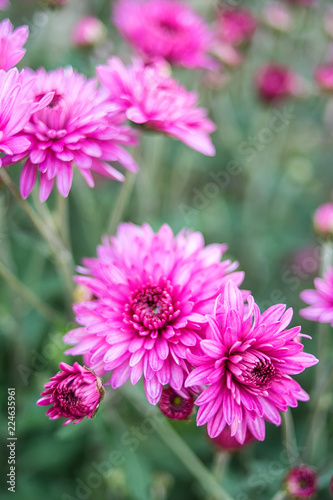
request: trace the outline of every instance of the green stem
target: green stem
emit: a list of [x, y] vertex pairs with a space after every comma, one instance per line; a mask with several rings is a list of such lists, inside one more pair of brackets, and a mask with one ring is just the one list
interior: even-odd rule
[[291, 467], [295, 465], [295, 463], [300, 462], [300, 457], [297, 446], [293, 419], [290, 407], [287, 411], [282, 413], [282, 417], [284, 440], [284, 444], [287, 454], [289, 461]]
[[7, 283], [12, 289], [16, 293], [31, 306], [35, 309], [50, 322], [57, 322], [62, 321], [62, 317], [55, 311], [50, 307], [39, 299], [32, 291], [17, 279], [0, 260], [0, 274]]
[[[178, 433], [173, 429], [166, 419], [155, 418], [156, 431], [164, 442], [179, 459], [188, 470], [201, 485], [205, 491], [209, 494], [216, 500], [234, 500], [224, 489], [213, 474], [208, 470]], [[145, 399], [138, 391], [130, 387], [125, 386], [123, 392], [131, 403], [142, 412], [142, 406]], [[152, 412], [147, 412], [149, 416]], [[160, 418], [162, 414], [158, 414]]]
[[57, 266], [65, 284], [67, 295], [67, 302], [71, 303], [73, 288], [72, 273], [73, 267], [73, 263], [71, 254], [61, 241], [53, 230], [54, 224], [46, 223], [36, 212], [21, 196], [19, 191], [9, 175], [5, 168], [0, 168], [0, 176], [3, 181], [33, 224], [38, 231], [49, 245], [54, 255]]
[[287, 497], [287, 493], [283, 491], [278, 491], [272, 498], [271, 500], [285, 500]]
[[118, 225], [122, 220], [125, 209], [133, 190], [136, 178], [136, 174], [132, 172], [127, 172], [126, 178], [121, 187], [115, 208], [113, 212], [108, 226], [107, 233], [110, 235], [115, 233]]

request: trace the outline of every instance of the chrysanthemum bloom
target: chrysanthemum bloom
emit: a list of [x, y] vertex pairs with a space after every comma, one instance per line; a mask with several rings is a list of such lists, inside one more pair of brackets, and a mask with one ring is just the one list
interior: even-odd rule
[[[0, 151], [8, 155], [16, 155], [25, 154], [30, 145], [30, 141], [21, 133], [28, 122], [32, 114], [38, 110], [43, 108], [52, 99], [52, 95], [46, 95], [44, 99], [39, 100], [36, 102], [31, 98], [30, 93], [33, 82], [32, 78], [27, 78], [23, 70], [20, 74], [17, 69], [13, 68], [7, 72], [3, 70], [0, 70]], [[1, 166], [5, 159], [0, 157], [0, 168]]]
[[240, 450], [244, 447], [256, 441], [254, 437], [247, 428], [247, 430], [244, 442], [243, 444], [239, 443], [235, 437], [231, 435], [231, 430], [229, 426], [226, 426], [221, 433], [216, 437], [210, 440], [214, 445], [223, 450], [226, 450], [230, 452], [236, 452]]
[[103, 240], [103, 245], [98, 247], [98, 257], [83, 260], [85, 267], [80, 270], [85, 276], [76, 277], [76, 281], [88, 287], [98, 299], [73, 305], [77, 322], [84, 326], [68, 333], [64, 338], [65, 342], [74, 346], [67, 354], [83, 354], [85, 363], [100, 375], [112, 369], [111, 382], [113, 389], [123, 385], [129, 377], [132, 384], [136, 384], [143, 374], [146, 394], [149, 402], [155, 404], [160, 400], [163, 386], [168, 384], [177, 392], [183, 388], [184, 379], [190, 370], [186, 358], [187, 349], [194, 350], [201, 338], [202, 325], [206, 322], [205, 316], [212, 308], [216, 297], [223, 288], [226, 280], [231, 279], [238, 285], [243, 281], [243, 272], [232, 272], [238, 265], [227, 260], [221, 262], [221, 257], [226, 249], [224, 245], [210, 245], [205, 247], [201, 233], [182, 231], [175, 237], [169, 225], [163, 225], [156, 235], [147, 223], [140, 227], [129, 223], [119, 225], [117, 235]]
[[110, 100], [119, 110], [124, 112], [129, 120], [150, 129], [156, 130], [177, 138], [192, 148], [204, 154], [211, 156], [215, 154], [215, 150], [210, 138], [209, 134], [215, 130], [215, 126], [211, 120], [207, 118], [207, 114], [205, 109], [197, 107], [198, 97], [196, 93], [189, 92], [176, 81], [165, 74], [165, 67], [163, 63], [144, 64], [136, 60], [132, 66], [126, 68], [117, 57], [113, 57], [108, 60], [108, 66], [98, 66], [97, 71], [98, 77], [109, 93]]
[[323, 278], [315, 278], [314, 282], [315, 290], [305, 290], [301, 292], [300, 296], [303, 301], [310, 306], [300, 310], [300, 315], [305, 318], [312, 321], [317, 321], [323, 323], [330, 323], [333, 327], [333, 267], [328, 267], [327, 271], [324, 273]]
[[291, 498], [299, 500], [304, 499], [308, 499], [313, 497], [317, 490], [317, 475], [315, 471], [311, 468], [307, 466], [303, 465], [295, 467], [289, 471], [286, 477], [285, 483], [288, 494]]
[[37, 405], [53, 405], [47, 410], [46, 414], [51, 419], [56, 419], [62, 417], [66, 418], [64, 425], [72, 423], [77, 424], [85, 417], [90, 418], [94, 417], [98, 409], [100, 402], [103, 398], [105, 392], [102, 384], [102, 380], [98, 377], [89, 369], [75, 362], [73, 367], [63, 362], [59, 364], [61, 371], [51, 378], [49, 382], [44, 385], [46, 390], [41, 393], [42, 398], [37, 401]]
[[223, 8], [218, 15], [218, 22], [217, 33], [219, 38], [224, 42], [230, 43], [232, 45], [239, 45], [249, 41], [253, 36], [256, 30], [257, 24], [256, 20], [249, 10], [238, 8]]
[[297, 407], [297, 400], [307, 401], [309, 396], [290, 375], [300, 373], [307, 367], [316, 364], [317, 360], [312, 354], [303, 353], [303, 345], [293, 340], [300, 332], [300, 326], [286, 330], [292, 318], [292, 309], [285, 310], [285, 305], [272, 306], [261, 314], [251, 295], [248, 299], [248, 306], [244, 309], [243, 296], [233, 281], [228, 281], [224, 295], [220, 295], [216, 300], [213, 313], [207, 316], [209, 323], [206, 330], [204, 339], [200, 343], [203, 354], [199, 355], [188, 352], [187, 360], [196, 367], [186, 379], [185, 387], [196, 385], [209, 385], [197, 399], [196, 404], [200, 406], [197, 415], [197, 425], [208, 424], [207, 430], [210, 437], [215, 438], [222, 432], [226, 425], [230, 425], [231, 433], [241, 444], [245, 441], [247, 429], [259, 440], [265, 440], [265, 419], [279, 426], [281, 422], [279, 411], [287, 411], [288, 406]]
[[8, 70], [16, 65], [23, 57], [26, 51], [23, 47], [28, 38], [29, 32], [28, 26], [22, 26], [14, 30], [13, 31], [13, 26], [9, 19], [6, 19], [0, 23], [0, 69]]
[[[124, 176], [106, 162], [118, 162], [130, 170], [137, 171], [137, 166], [131, 156], [121, 146], [136, 144], [135, 134], [128, 128], [120, 124], [118, 118], [110, 113], [111, 105], [106, 101], [105, 92], [97, 88], [97, 81], [93, 79], [86, 80], [84, 76], [79, 74], [69, 67], [48, 73], [42, 68], [35, 73], [35, 84], [32, 95], [36, 100], [50, 92], [55, 93], [47, 108], [34, 114], [24, 129], [25, 136], [30, 141], [29, 154], [22, 171], [20, 179], [20, 188], [22, 197], [27, 198], [36, 182], [38, 171], [40, 175], [40, 198], [43, 203], [51, 193], [56, 178], [58, 191], [66, 198], [71, 187], [73, 174], [73, 164], [76, 165], [90, 187], [95, 186], [91, 171], [122, 181]], [[7, 164], [14, 163], [22, 159], [26, 155], [17, 155], [7, 160]]]
[[162, 413], [170, 419], [175, 420], [182, 420], [186, 419], [191, 415], [194, 405], [194, 399], [191, 393], [186, 397], [180, 395], [170, 387], [167, 387], [163, 389], [161, 397], [159, 403], [159, 407]]
[[72, 37], [72, 41], [75, 46], [82, 47], [91, 47], [99, 43], [105, 39], [106, 35], [106, 30], [105, 25], [97, 18], [92, 16], [88, 16], [80, 19], [74, 28]]
[[315, 212], [313, 220], [315, 229], [317, 233], [323, 236], [328, 236], [333, 237], [333, 202], [329, 202], [319, 206]]
[[207, 55], [211, 45], [212, 36], [208, 27], [203, 19], [186, 4], [175, 0], [119, 0], [114, 6], [114, 22], [123, 37], [142, 55], [149, 59], [158, 57], [166, 59], [170, 64], [179, 65], [189, 68], [215, 68], [214, 60]]
[[289, 31], [292, 27], [294, 22], [291, 11], [287, 6], [282, 3], [278, 1], [274, 1], [267, 3], [263, 9], [262, 14], [262, 18], [266, 25], [279, 31], [284, 32]]
[[10, 4], [9, 0], [0, 0], [0, 10], [5, 10], [9, 8], [10, 6]]
[[262, 100], [269, 103], [279, 101], [293, 95], [297, 95], [299, 91], [299, 80], [297, 75], [286, 66], [275, 64], [267, 64], [259, 69], [256, 79], [257, 90], [259, 95]]
[[323, 65], [322, 65], [315, 69], [314, 76], [316, 82], [320, 88], [321, 89], [328, 92], [333, 92], [333, 63], [327, 63]]

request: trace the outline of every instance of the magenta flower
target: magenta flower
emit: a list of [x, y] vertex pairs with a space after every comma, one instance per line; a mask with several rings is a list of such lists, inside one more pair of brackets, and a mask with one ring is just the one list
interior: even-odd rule
[[333, 63], [326, 63], [316, 68], [314, 75], [315, 80], [318, 85], [323, 91], [332, 92], [333, 92]]
[[109, 99], [119, 110], [124, 112], [129, 120], [150, 129], [156, 130], [177, 138], [192, 148], [204, 154], [211, 156], [216, 153], [210, 139], [209, 134], [215, 130], [215, 126], [212, 121], [207, 118], [206, 110], [197, 106], [198, 97], [196, 93], [187, 91], [184, 87], [180, 86], [177, 81], [165, 75], [165, 66], [162, 62], [145, 65], [137, 60], [132, 67], [125, 67], [118, 58], [112, 57], [108, 62], [108, 66], [98, 66], [97, 71], [98, 77], [109, 93]]
[[106, 29], [104, 24], [97, 18], [93, 16], [87, 16], [80, 19], [75, 26], [73, 32], [72, 37], [72, 41], [75, 46], [82, 47], [91, 47], [103, 41], [106, 35]]
[[256, 20], [249, 10], [237, 8], [224, 8], [219, 12], [218, 19], [218, 24], [217, 33], [221, 41], [234, 45], [238, 45], [249, 41], [253, 36], [256, 30], [257, 24]]
[[42, 398], [37, 401], [37, 404], [43, 406], [52, 404], [52, 407], [47, 410], [46, 414], [51, 419], [56, 419], [62, 417], [66, 418], [64, 425], [71, 423], [77, 424], [85, 417], [90, 418], [94, 417], [98, 409], [100, 401], [103, 399], [105, 391], [102, 384], [102, 380], [98, 377], [90, 370], [76, 362], [72, 367], [63, 362], [59, 364], [61, 371], [51, 378], [49, 382], [44, 385], [46, 390], [41, 393]]
[[28, 39], [29, 31], [28, 26], [21, 26], [13, 31], [13, 26], [9, 19], [5, 19], [0, 24], [0, 69], [7, 70], [17, 65], [17, 64], [23, 57], [26, 51], [26, 50], [22, 48]]
[[170, 227], [164, 224], [155, 235], [148, 223], [140, 227], [129, 223], [120, 225], [116, 236], [104, 239], [97, 251], [98, 257], [83, 260], [85, 267], [80, 269], [84, 276], [77, 277], [76, 281], [87, 286], [97, 298], [93, 301], [83, 302], [73, 305], [77, 321], [83, 327], [71, 331], [64, 338], [65, 342], [75, 346], [66, 353], [74, 355], [83, 353], [86, 364], [99, 374], [112, 370], [111, 382], [113, 389], [123, 385], [129, 377], [132, 384], [136, 384], [143, 374], [146, 394], [149, 402], [155, 404], [160, 400], [163, 386], [168, 384], [177, 392], [182, 391], [184, 379], [190, 370], [186, 357], [186, 351], [195, 349], [201, 339], [203, 325], [206, 321], [205, 316], [212, 308], [216, 297], [223, 289], [226, 280], [231, 279], [238, 285], [243, 281], [243, 272], [232, 272], [238, 265], [228, 260], [220, 261], [226, 247], [222, 245], [210, 245], [205, 247], [201, 233], [182, 231], [175, 237]]
[[245, 441], [247, 430], [258, 440], [265, 440], [265, 419], [279, 426], [281, 422], [279, 411], [286, 411], [288, 406], [297, 407], [297, 400], [307, 401], [309, 396], [290, 375], [300, 373], [307, 367], [316, 364], [317, 360], [313, 355], [304, 353], [302, 344], [293, 340], [300, 334], [300, 327], [285, 330], [292, 318], [292, 309], [285, 310], [285, 306], [281, 304], [271, 307], [261, 314], [251, 295], [248, 299], [248, 307], [244, 307], [242, 294], [233, 281], [228, 281], [224, 296], [220, 295], [216, 300], [213, 314], [207, 315], [208, 323], [205, 339], [199, 342], [203, 353], [199, 355], [188, 352], [187, 360], [196, 367], [187, 378], [185, 387], [196, 385], [209, 385], [197, 399], [196, 404], [200, 406], [197, 416], [197, 425], [208, 424], [208, 435], [213, 438], [217, 437], [228, 424], [231, 429], [231, 433], [241, 444]]
[[194, 406], [194, 399], [192, 394], [190, 394], [186, 397], [180, 395], [170, 387], [167, 387], [163, 389], [161, 397], [159, 403], [159, 407], [161, 411], [164, 415], [170, 419], [175, 420], [184, 420], [188, 418], [191, 414]]
[[301, 292], [300, 297], [309, 307], [300, 310], [300, 315], [306, 319], [323, 323], [330, 323], [333, 327], [333, 267], [328, 267], [327, 271], [324, 274], [323, 278], [315, 278], [314, 282], [315, 290], [305, 290]]
[[319, 206], [315, 212], [313, 219], [315, 229], [320, 235], [325, 236], [329, 236], [333, 237], [333, 202], [329, 202]]
[[[33, 188], [39, 172], [40, 178], [40, 198], [43, 202], [49, 197], [56, 179], [58, 191], [66, 198], [71, 187], [73, 174], [73, 164], [76, 165], [90, 187], [95, 186], [91, 171], [122, 181], [124, 176], [106, 162], [118, 162], [131, 171], [137, 171], [137, 165], [129, 154], [123, 149], [122, 145], [132, 145], [137, 143], [134, 133], [129, 128], [120, 124], [118, 118], [110, 111], [112, 107], [105, 99], [105, 93], [97, 87], [96, 79], [86, 80], [84, 76], [79, 74], [69, 67], [48, 73], [42, 68], [35, 73], [35, 85], [31, 95], [36, 101], [48, 93], [53, 92], [53, 98], [46, 108], [34, 114], [24, 129], [25, 136], [30, 142], [29, 153], [20, 176], [20, 189], [23, 198], [27, 198]], [[7, 159], [7, 164], [19, 161], [26, 155], [22, 154]]]
[[262, 100], [269, 103], [279, 101], [291, 96], [299, 94], [299, 87], [300, 85], [298, 76], [286, 66], [275, 64], [268, 64], [261, 67], [258, 72], [256, 79], [257, 91]]
[[215, 68], [214, 60], [206, 55], [211, 46], [212, 36], [208, 27], [203, 19], [186, 4], [173, 0], [120, 0], [115, 4], [114, 13], [114, 22], [121, 34], [140, 54], [149, 58], [163, 58], [172, 64], [179, 65], [189, 68]]
[[[45, 96], [45, 99], [35, 103], [31, 98], [30, 91], [33, 84], [33, 80], [27, 77], [23, 70], [20, 74], [17, 69], [13, 68], [7, 72], [0, 69], [0, 151], [8, 155], [25, 155], [30, 145], [30, 141], [21, 133], [28, 122], [32, 114], [48, 103], [50, 96]], [[0, 167], [5, 162], [5, 158], [0, 158]]]
[[290, 498], [298, 500], [312, 498], [316, 492], [318, 488], [317, 481], [317, 475], [315, 471], [311, 468], [307, 466], [304, 465], [295, 467], [288, 472], [285, 483], [288, 494]]

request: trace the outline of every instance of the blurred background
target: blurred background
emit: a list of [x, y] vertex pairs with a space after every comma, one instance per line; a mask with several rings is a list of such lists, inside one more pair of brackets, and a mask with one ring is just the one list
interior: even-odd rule
[[[193, 0], [188, 2], [215, 28], [220, 6], [245, 8], [251, 11], [257, 23], [255, 31], [243, 45], [221, 47], [217, 50], [222, 68], [215, 72], [175, 69], [172, 74], [188, 88], [199, 93], [201, 106], [206, 107], [218, 130], [212, 135], [217, 155], [209, 159], [175, 140], [152, 133], [144, 136], [138, 159], [140, 170], [122, 220], [141, 224], [148, 221], [156, 231], [165, 221], [177, 232], [185, 226], [203, 232], [206, 242], [228, 243], [228, 256], [238, 261], [246, 276], [243, 286], [251, 291], [262, 308], [281, 302], [294, 308], [293, 327], [301, 323], [303, 332], [313, 336], [314, 340], [305, 340], [305, 350], [316, 354], [316, 324], [300, 319], [298, 312], [302, 305], [298, 295], [303, 289], [312, 287], [314, 277], [319, 274], [320, 239], [313, 231], [312, 216], [319, 204], [332, 200], [333, 100], [314, 79], [314, 71], [319, 65], [333, 60], [333, 17], [330, 0], [308, 5], [294, 1], [271, 2], [262, 0], [220, 2]], [[153, 424], [156, 412], [137, 396], [129, 397], [129, 389], [109, 390], [96, 419], [65, 428], [60, 421], [51, 422], [45, 416], [45, 409], [35, 405], [43, 386], [57, 370], [59, 361], [73, 362], [73, 358], [63, 354], [62, 336], [74, 326], [71, 310], [49, 250], [6, 188], [0, 184], [0, 254], [2, 264], [26, 287], [52, 307], [56, 314], [42, 314], [29, 305], [20, 292], [0, 278], [0, 369], [2, 381], [0, 435], [3, 443], [7, 434], [6, 404], [8, 387], [16, 387], [17, 417], [17, 499], [172, 500], [210, 499], [164, 437], [160, 427]], [[113, 53], [129, 63], [133, 53], [111, 22], [112, 4], [107, 0], [70, 0], [60, 8], [32, 0], [12, 0], [10, 9], [1, 13], [1, 18], [9, 17], [15, 27], [26, 23], [30, 29], [26, 55], [18, 67], [54, 69], [69, 64], [86, 75], [94, 77], [96, 64], [104, 64]], [[222, 484], [237, 500], [268, 500], [279, 490], [289, 463], [283, 451], [281, 429], [266, 423], [266, 439], [229, 456], [215, 448], [193, 416], [190, 422], [171, 422], [172, 426], [190, 446], [205, 465], [220, 478], [227, 461], [229, 467]], [[114, 181], [98, 177], [95, 189], [90, 189], [79, 174], [75, 176], [68, 200], [70, 238], [75, 264], [79, 265], [83, 256], [94, 256], [102, 235], [106, 233], [122, 185]], [[315, 444], [308, 462], [321, 472], [319, 499], [330, 499], [329, 482], [333, 472], [332, 444], [333, 440], [333, 399], [330, 391], [321, 402], [327, 412], [326, 431]], [[267, 101], [258, 87], [260, 68], [268, 63], [280, 63], [295, 75], [295, 90], [283, 99]], [[81, 47], [73, 42], [73, 31], [80, 18], [89, 14], [104, 23], [90, 47]], [[298, 447], [302, 449], [306, 440], [311, 403], [301, 403], [293, 412]], [[113, 467], [107, 478], [88, 476], [109, 459], [113, 451]], [[314, 368], [296, 378], [307, 391], [313, 391]], [[1, 498], [11, 498], [2, 475]], [[1, 454], [1, 471], [7, 471], [7, 450]], [[51, 211], [57, 206], [54, 192], [47, 203]], [[18, 184], [20, 166], [11, 169], [12, 176]], [[38, 203], [36, 189], [31, 202]]]

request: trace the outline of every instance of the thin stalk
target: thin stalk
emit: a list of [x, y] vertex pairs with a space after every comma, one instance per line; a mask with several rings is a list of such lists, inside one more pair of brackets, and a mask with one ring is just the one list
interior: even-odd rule
[[114, 234], [116, 230], [118, 225], [121, 221], [126, 207], [133, 190], [136, 178], [136, 174], [132, 172], [127, 172], [126, 178], [121, 187], [116, 204], [109, 223], [107, 231], [108, 235]]
[[295, 429], [292, 414], [290, 408], [287, 411], [282, 413], [282, 419], [284, 439], [284, 444], [287, 454], [290, 466], [294, 466], [296, 463], [300, 461], [300, 457], [297, 446], [295, 433]]
[[37, 311], [49, 321], [52, 322], [62, 321], [62, 317], [54, 310], [49, 306], [40, 300], [38, 296], [16, 278], [9, 270], [7, 266], [5, 266], [0, 260], [0, 274], [14, 292], [18, 295], [34, 309]]
[[287, 493], [283, 491], [278, 491], [272, 498], [271, 500], [285, 500], [287, 497]]
[[[192, 450], [176, 431], [171, 426], [166, 419], [158, 418], [154, 419], [156, 431], [162, 440], [179, 459], [188, 470], [201, 485], [206, 492], [214, 498], [214, 500], [235, 500], [224, 489], [213, 474], [212, 474], [198, 458]], [[123, 392], [131, 403], [142, 412], [142, 404], [144, 399], [142, 395], [132, 388], [124, 387]], [[159, 418], [162, 415], [158, 414]], [[150, 411], [149, 415], [153, 413]]]
[[29, 204], [24, 200], [22, 198], [19, 191], [9, 175], [5, 168], [0, 168], [0, 176], [3, 181], [33, 224], [38, 231], [49, 245], [53, 253], [58, 268], [66, 287], [67, 297], [67, 303], [71, 303], [73, 288], [73, 283], [72, 276], [73, 264], [72, 257], [69, 251], [63, 244], [54, 230], [54, 224], [45, 222]]

